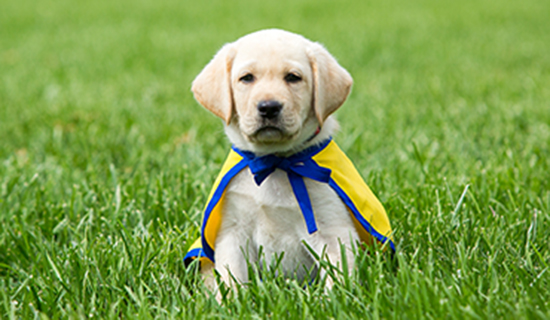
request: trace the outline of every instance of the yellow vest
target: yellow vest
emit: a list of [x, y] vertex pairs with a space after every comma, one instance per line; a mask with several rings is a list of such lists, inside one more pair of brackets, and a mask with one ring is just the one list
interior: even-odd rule
[[[274, 156], [256, 157], [251, 153], [232, 148], [215, 182], [205, 207], [201, 231], [201, 237], [195, 241], [189, 249], [184, 259], [185, 264], [189, 265], [194, 259], [199, 258], [213, 263], [216, 237], [222, 221], [222, 211], [225, 191], [232, 178], [242, 170], [248, 167], [253, 173], [258, 184], [277, 168], [287, 171], [292, 186], [306, 222], [307, 228], [310, 234], [317, 230], [313, 213], [303, 179], [308, 178], [328, 183], [346, 205], [351, 216], [361, 241], [369, 245], [373, 243], [373, 239], [383, 244], [387, 244], [395, 252], [395, 247], [392, 237], [392, 232], [389, 220], [382, 205], [363, 180], [352, 163], [331, 138], [320, 145], [312, 147], [288, 158], [279, 158]], [[266, 165], [265, 162], [275, 162], [279, 164]]]

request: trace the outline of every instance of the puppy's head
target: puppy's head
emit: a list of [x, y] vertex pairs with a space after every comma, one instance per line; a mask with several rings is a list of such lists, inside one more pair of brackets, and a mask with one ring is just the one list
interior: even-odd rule
[[232, 43], [226, 44], [194, 80], [192, 90], [198, 102], [226, 122], [226, 131], [231, 141], [240, 148], [261, 153], [284, 152], [295, 149], [306, 142], [337, 108], [341, 106], [349, 94], [353, 79], [320, 44], [312, 42], [299, 35], [280, 30], [265, 30], [250, 34]]

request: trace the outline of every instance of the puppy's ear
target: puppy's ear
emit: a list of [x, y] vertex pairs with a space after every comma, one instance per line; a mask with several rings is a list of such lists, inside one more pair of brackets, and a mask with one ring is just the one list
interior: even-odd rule
[[353, 81], [349, 73], [342, 67], [338, 63], [323, 46], [317, 43], [312, 43], [308, 51], [308, 55], [310, 60], [314, 79], [313, 86], [313, 108], [320, 124], [322, 125], [326, 118], [342, 105], [350, 92]]
[[217, 116], [221, 118], [227, 123], [231, 121], [233, 106], [233, 101], [230, 77], [232, 65], [236, 50], [232, 44], [228, 44], [223, 47], [219, 51], [194, 80], [192, 86], [192, 91], [197, 101], [203, 106]]

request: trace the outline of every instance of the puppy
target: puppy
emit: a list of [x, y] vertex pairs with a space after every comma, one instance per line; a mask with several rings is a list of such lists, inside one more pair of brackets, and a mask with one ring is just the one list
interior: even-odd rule
[[341, 272], [350, 272], [354, 265], [352, 246], [360, 240], [369, 244], [376, 240], [394, 249], [389, 221], [383, 207], [359, 175], [353, 165], [331, 138], [339, 125], [330, 115], [344, 103], [352, 86], [352, 78], [322, 46], [299, 35], [280, 30], [271, 29], [252, 33], [224, 46], [193, 81], [192, 90], [198, 102], [225, 122], [225, 131], [233, 147], [215, 183], [205, 208], [200, 238], [191, 247], [185, 259], [186, 264], [197, 258], [201, 258], [201, 270], [207, 281], [212, 282], [212, 270], [216, 270], [226, 284], [234, 285], [233, 281], [246, 282], [249, 278], [247, 263], [268, 266], [282, 256], [279, 267], [286, 276], [308, 281], [307, 277], [317, 273], [318, 262], [310, 250], [319, 255], [323, 254], [333, 265], [343, 268], [342, 257], [347, 258], [347, 269]]

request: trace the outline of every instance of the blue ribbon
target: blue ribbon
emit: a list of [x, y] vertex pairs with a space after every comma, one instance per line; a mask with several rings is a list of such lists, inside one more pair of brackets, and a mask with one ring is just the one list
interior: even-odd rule
[[305, 220], [309, 234], [313, 233], [317, 231], [317, 227], [312, 206], [307, 189], [303, 180], [303, 177], [328, 184], [330, 180], [331, 170], [317, 165], [312, 157], [325, 147], [331, 141], [329, 140], [319, 146], [313, 147], [294, 155], [290, 157], [284, 158], [273, 155], [267, 155], [259, 157], [250, 152], [241, 150], [234, 147], [232, 148], [241, 155], [253, 174], [256, 184], [259, 185], [272, 173], [278, 168], [286, 172], [290, 183]]

